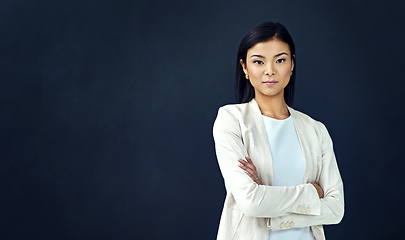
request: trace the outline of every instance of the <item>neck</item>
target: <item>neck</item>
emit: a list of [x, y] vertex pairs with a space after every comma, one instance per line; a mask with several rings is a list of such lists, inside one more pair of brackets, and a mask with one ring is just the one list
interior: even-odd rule
[[264, 96], [259, 94], [255, 96], [255, 100], [257, 103], [260, 109], [262, 115], [280, 120], [288, 118], [290, 115], [286, 104], [283, 96], [284, 95], [268, 97], [270, 96]]

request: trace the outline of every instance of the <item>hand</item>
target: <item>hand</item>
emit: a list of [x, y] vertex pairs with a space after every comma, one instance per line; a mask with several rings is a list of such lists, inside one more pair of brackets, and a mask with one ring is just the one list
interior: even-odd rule
[[243, 169], [246, 174], [255, 182], [259, 185], [263, 185], [262, 184], [255, 166], [254, 165], [252, 161], [249, 157], [245, 157], [246, 160], [239, 159], [239, 167]]
[[318, 195], [320, 199], [324, 197], [324, 194], [323, 190], [319, 185], [315, 183], [311, 183], [316, 189], [318, 193]]

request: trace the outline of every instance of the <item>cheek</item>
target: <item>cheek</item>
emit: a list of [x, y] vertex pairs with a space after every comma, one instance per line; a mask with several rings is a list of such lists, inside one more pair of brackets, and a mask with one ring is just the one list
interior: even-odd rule
[[285, 70], [287, 71], [283, 72], [283, 76], [288, 77], [290, 77], [291, 73], [291, 71], [289, 70]]
[[282, 74], [283, 76], [290, 77], [291, 75], [291, 67], [287, 67], [283, 69]]
[[262, 72], [261, 70], [256, 68], [252, 68], [250, 72], [250, 75], [255, 79], [260, 78], [262, 76]]

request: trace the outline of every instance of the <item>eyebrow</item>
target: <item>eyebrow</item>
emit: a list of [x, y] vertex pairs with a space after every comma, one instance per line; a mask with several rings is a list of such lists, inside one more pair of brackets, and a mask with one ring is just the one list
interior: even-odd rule
[[260, 55], [253, 55], [249, 58], [257, 57], [262, 58], [266, 58], [264, 56]]
[[[287, 55], [287, 56], [289, 55], [285, 52], [281, 52], [283, 53], [276, 54], [274, 57], [274, 58], [278, 57], [282, 55]], [[257, 54], [253, 55], [249, 58], [255, 57], [264, 58], [265, 58], [265, 57], [261, 55], [255, 55]]]
[[288, 56], [289, 55], [285, 52], [281, 52], [283, 53], [280, 53], [274, 56], [277, 57], [278, 57], [285, 54], [286, 55]]

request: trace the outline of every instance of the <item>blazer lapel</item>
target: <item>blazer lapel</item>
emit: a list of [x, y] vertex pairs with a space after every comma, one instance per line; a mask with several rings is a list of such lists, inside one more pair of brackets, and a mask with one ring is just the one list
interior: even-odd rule
[[311, 179], [311, 175], [313, 168], [313, 162], [311, 158], [311, 154], [309, 148], [307, 148], [307, 144], [310, 144], [307, 142], [307, 138], [305, 138], [305, 134], [306, 134], [304, 131], [305, 127], [301, 119], [298, 115], [293, 108], [287, 106], [289, 111], [292, 116], [294, 124], [295, 129], [297, 134], [301, 149], [304, 156], [305, 161], [305, 165], [306, 167], [303, 182], [304, 183], [313, 182], [309, 179]]
[[252, 143], [258, 146], [250, 146], [250, 148], [254, 148], [256, 152], [257, 151], [261, 151], [256, 155], [258, 159], [252, 159], [257, 167], [259, 174], [263, 183], [271, 186], [273, 183], [273, 174], [272, 159], [270, 149], [267, 138], [265, 127], [263, 121], [261, 112], [257, 103], [253, 98], [248, 104], [247, 118], [249, 117], [246, 122], [252, 123], [250, 127], [252, 132], [255, 139]]

